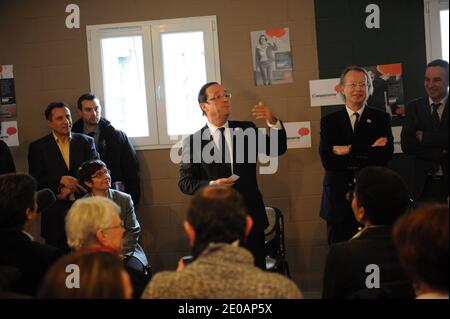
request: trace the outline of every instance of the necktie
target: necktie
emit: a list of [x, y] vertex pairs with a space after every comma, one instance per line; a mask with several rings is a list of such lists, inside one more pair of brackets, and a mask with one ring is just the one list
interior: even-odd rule
[[221, 154], [221, 161], [223, 164], [225, 169], [225, 173], [227, 177], [232, 174], [231, 173], [231, 163], [229, 151], [228, 152], [225, 136], [225, 129], [226, 128], [223, 127], [219, 128], [220, 132], [220, 144], [219, 146]]
[[431, 117], [432, 121], [432, 126], [434, 130], [438, 130], [438, 129], [440, 125], [440, 120], [438, 112], [438, 109], [440, 105], [440, 103], [433, 103], [432, 105], [431, 103], [432, 109]]
[[359, 117], [360, 117], [359, 113], [356, 112], [352, 114], [355, 116], [355, 121], [353, 127], [353, 131], [356, 131], [357, 127], [359, 123]]
[[219, 127], [220, 135], [220, 143], [219, 148], [221, 152], [221, 155], [222, 163], [226, 163], [226, 144], [225, 133], [225, 129], [226, 128], [222, 127], [220, 129]]

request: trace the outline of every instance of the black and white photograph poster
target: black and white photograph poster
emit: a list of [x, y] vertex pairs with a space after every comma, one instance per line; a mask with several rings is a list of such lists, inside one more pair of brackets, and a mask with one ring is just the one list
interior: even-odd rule
[[289, 28], [273, 28], [264, 30], [251, 32], [251, 40], [253, 61], [254, 81], [256, 86], [267, 86], [277, 84], [283, 84], [293, 82], [292, 72], [293, 68], [290, 41], [289, 32]]

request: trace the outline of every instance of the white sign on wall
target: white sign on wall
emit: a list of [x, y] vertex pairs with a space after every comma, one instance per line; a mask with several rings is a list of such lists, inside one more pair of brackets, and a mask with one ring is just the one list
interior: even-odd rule
[[18, 132], [17, 125], [17, 121], [3, 121], [5, 122], [1, 122], [1, 133], [0, 138], [9, 146], [19, 146]]
[[304, 122], [288, 122], [283, 124], [286, 130], [287, 136], [287, 148], [312, 148], [311, 139], [311, 128], [309, 120]]
[[310, 88], [310, 98], [312, 107], [318, 106], [339, 105], [345, 105], [344, 101], [339, 91], [339, 78], [333, 78], [335, 79], [313, 80], [309, 80]]

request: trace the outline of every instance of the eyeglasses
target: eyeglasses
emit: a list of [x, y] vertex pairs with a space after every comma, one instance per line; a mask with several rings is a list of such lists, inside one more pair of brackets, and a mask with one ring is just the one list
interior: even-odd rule
[[108, 169], [103, 169], [105, 170], [100, 170], [95, 173], [95, 174], [90, 177], [92, 178], [101, 178], [105, 176], [106, 175], [110, 175], [110, 170]]
[[103, 230], [107, 230], [112, 229], [120, 228], [124, 229], [124, 222], [122, 221], [121, 220], [119, 225], [109, 227], [103, 228]]
[[349, 86], [354, 89], [358, 87], [361, 88], [366, 88], [370, 85], [369, 84], [365, 82], [363, 83], [351, 83], [345, 84], [345, 86]]
[[232, 94], [230, 93], [226, 93], [222, 95], [216, 95], [211, 98], [207, 99], [208, 101], [212, 101], [221, 100], [223, 98], [231, 99], [232, 98]]

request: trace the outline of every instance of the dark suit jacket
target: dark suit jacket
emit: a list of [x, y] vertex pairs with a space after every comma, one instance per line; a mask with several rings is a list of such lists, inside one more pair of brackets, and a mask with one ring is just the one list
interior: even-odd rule
[[[327, 257], [324, 275], [323, 292], [323, 298], [329, 299], [344, 298], [348, 298], [357, 292], [366, 287], [366, 278], [373, 273], [373, 270], [366, 272], [366, 267], [371, 264], [379, 266], [380, 282], [381, 289], [385, 285], [395, 282], [404, 282], [408, 286], [407, 279], [399, 262], [396, 250], [392, 240], [390, 225], [373, 228], [368, 228], [363, 231], [360, 236], [345, 242], [336, 243], [331, 246]], [[409, 294], [398, 297], [408, 298]]]
[[[431, 108], [428, 97], [423, 97], [410, 102], [406, 107], [406, 116], [401, 135], [401, 143], [403, 152], [414, 156], [414, 167], [411, 179], [410, 190], [414, 199], [418, 199], [421, 195], [426, 181], [427, 175], [433, 174], [438, 170], [440, 165], [442, 166], [447, 185], [448, 184], [449, 170], [449, 158], [448, 154], [449, 134], [449, 109], [448, 98], [443, 112], [439, 129], [435, 132], [432, 127], [431, 112]], [[416, 131], [423, 131], [423, 139], [420, 143], [416, 137]]]
[[[200, 157], [203, 150], [208, 143], [213, 142], [207, 125], [199, 131], [185, 139], [183, 147], [183, 157], [180, 169], [179, 187], [182, 192], [189, 195], [193, 194], [202, 187], [208, 185], [210, 181], [220, 178], [228, 178], [231, 174], [229, 164], [217, 163], [207, 163]], [[256, 161], [252, 161], [252, 157], [257, 158], [257, 152], [262, 153], [265, 151], [257, 148], [257, 144], [252, 146], [247, 138], [241, 149], [237, 149], [236, 136], [233, 140], [233, 172], [241, 177], [235, 182], [234, 186], [242, 195], [248, 210], [254, 221], [254, 228], [259, 231], [263, 231], [268, 225], [263, 199], [257, 184], [256, 171]], [[235, 121], [229, 121], [229, 125], [230, 129], [239, 129], [243, 131], [247, 129], [254, 132], [257, 139], [266, 138], [266, 146], [270, 146], [270, 135], [261, 135], [258, 137], [256, 126], [251, 122]], [[278, 131], [278, 148], [272, 151], [273, 155], [280, 155], [285, 153], [287, 149], [287, 141], [286, 132], [284, 128]], [[244, 155], [241, 161], [237, 160], [236, 156], [241, 156]], [[270, 154], [270, 147], [267, 147], [266, 154]], [[199, 142], [198, 148], [194, 145], [194, 141]], [[207, 135], [207, 141], [200, 138]], [[254, 152], [248, 151], [254, 148]]]
[[[99, 159], [99, 156], [95, 149], [94, 139], [85, 135], [76, 133], [72, 133], [72, 139], [70, 143], [70, 169], [68, 169], [58, 146], [52, 133], [30, 144], [28, 156], [29, 172], [38, 181], [38, 189], [49, 188], [56, 194], [59, 194], [60, 184], [60, 180], [62, 176], [69, 176], [77, 177], [77, 171], [83, 162], [94, 159]], [[60, 239], [64, 234], [64, 219], [66, 211], [70, 206], [70, 202], [66, 201], [58, 201], [42, 215], [41, 230], [41, 235], [47, 239]], [[79, 194], [80, 197], [85, 194]]]
[[58, 259], [62, 256], [62, 252], [56, 248], [38, 243], [31, 240], [27, 235], [20, 231], [10, 231], [0, 230], [0, 264], [15, 267], [20, 271], [20, 280], [10, 289], [15, 292], [34, 296], [38, 290], [45, 274], [50, 266]]
[[0, 140], [0, 174], [13, 173], [16, 171], [14, 161], [12, 155], [8, 146], [4, 141]]
[[[345, 220], [352, 219], [353, 215], [350, 204], [345, 197], [346, 193], [353, 188], [353, 180], [356, 172], [365, 167], [374, 165], [381, 166], [386, 166], [393, 153], [393, 140], [389, 114], [366, 106], [360, 118], [357, 129], [353, 132], [348, 114], [345, 108], [321, 118], [320, 144], [319, 148], [322, 164], [325, 170], [320, 216], [330, 222], [339, 222]], [[332, 149], [334, 145], [351, 145], [350, 154], [341, 156], [333, 154]], [[385, 147], [370, 147], [379, 137], [387, 137], [388, 141]]]

